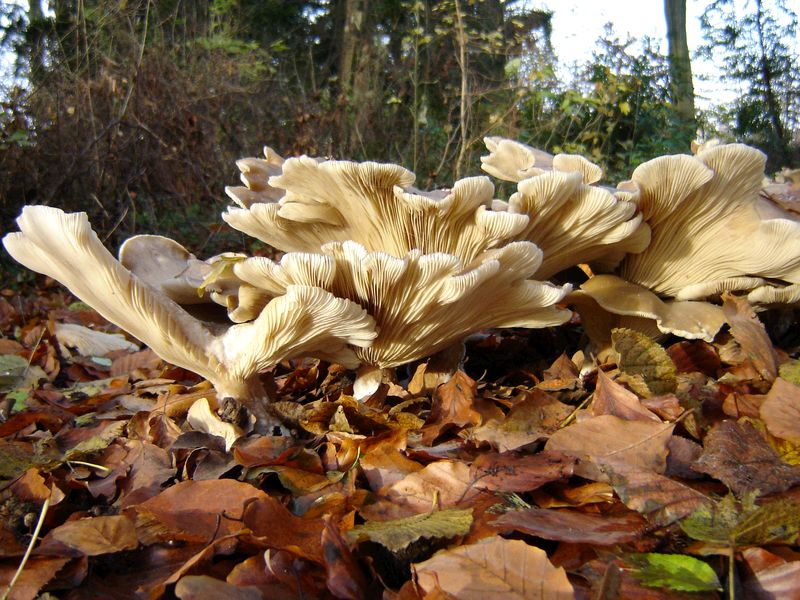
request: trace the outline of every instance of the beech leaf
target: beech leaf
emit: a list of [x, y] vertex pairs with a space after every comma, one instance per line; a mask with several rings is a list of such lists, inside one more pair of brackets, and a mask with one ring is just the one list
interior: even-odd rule
[[124, 516], [102, 516], [90, 518], [68, 521], [54, 529], [47, 536], [88, 556], [93, 556], [134, 549], [139, 545], [133, 520]]
[[633, 574], [641, 584], [650, 587], [663, 587], [682, 592], [699, 592], [722, 591], [721, 585], [715, 571], [705, 562], [690, 556], [682, 555], [651, 553], [631, 555], [628, 560], [634, 565]]
[[793, 384], [781, 378], [777, 378], [759, 409], [759, 415], [772, 435], [795, 444], [800, 443], [800, 387]]
[[778, 373], [778, 360], [777, 355], [764, 327], [745, 298], [738, 297], [726, 292], [722, 294], [724, 314], [730, 326], [731, 333], [758, 372], [765, 380], [770, 381], [774, 380]]
[[563, 568], [553, 566], [544, 551], [518, 540], [510, 540], [494, 537], [476, 543], [438, 552], [431, 559], [412, 566], [419, 587], [428, 594], [438, 589], [462, 600], [484, 600], [491, 597], [514, 599], [565, 600], [574, 598], [574, 591]]
[[351, 541], [360, 542], [368, 540], [379, 543], [391, 551], [396, 553], [400, 551], [421, 538], [450, 538], [468, 534], [472, 523], [472, 509], [450, 509], [398, 519], [387, 521], [372, 521], [355, 527], [347, 532], [347, 536]]
[[674, 392], [677, 388], [676, 369], [674, 364], [665, 349], [642, 333], [627, 328], [619, 328], [612, 330], [612, 348], [619, 354], [619, 369], [627, 375], [638, 376], [643, 380], [649, 395], [660, 395]]

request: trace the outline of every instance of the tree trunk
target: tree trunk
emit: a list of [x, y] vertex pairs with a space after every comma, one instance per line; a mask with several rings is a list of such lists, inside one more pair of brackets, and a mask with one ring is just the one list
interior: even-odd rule
[[671, 90], [672, 100], [678, 115], [682, 123], [686, 128], [687, 142], [691, 142], [694, 137], [696, 124], [695, 118], [694, 95], [690, 57], [686, 32], [686, 0], [664, 0], [668, 43], [668, 57], [670, 70]]
[[759, 43], [759, 61], [762, 79], [764, 99], [775, 139], [775, 146], [780, 152], [779, 160], [783, 162], [788, 158], [787, 143], [785, 132], [780, 112], [780, 106], [775, 93], [773, 82], [773, 73], [764, 37], [762, 0], [756, 0], [757, 20], [756, 24]]

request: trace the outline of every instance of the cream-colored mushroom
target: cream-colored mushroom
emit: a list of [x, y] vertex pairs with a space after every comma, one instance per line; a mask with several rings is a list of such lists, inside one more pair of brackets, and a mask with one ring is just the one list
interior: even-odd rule
[[119, 261], [127, 269], [156, 290], [183, 306], [213, 302], [227, 308], [229, 320], [238, 324], [256, 319], [271, 297], [263, 291], [244, 284], [232, 274], [232, 264], [247, 257], [243, 254], [226, 252], [203, 261], [199, 260], [180, 244], [168, 238], [154, 235], [138, 235], [126, 240], [119, 249]]
[[[454, 255], [443, 253], [426, 254], [414, 249], [400, 258], [383, 252], [371, 252], [353, 241], [329, 243], [323, 246], [320, 253], [288, 253], [277, 263], [263, 257], [255, 257], [236, 264], [233, 270], [238, 277], [256, 287], [278, 293], [291, 284], [322, 286], [336, 296], [350, 299], [365, 308], [376, 319], [379, 335], [370, 347], [355, 348], [355, 353], [365, 365], [361, 372], [362, 378], [369, 372], [374, 379], [378, 370], [398, 366], [435, 353], [459, 341], [471, 332], [490, 327], [543, 327], [561, 324], [570, 318], [570, 311], [555, 306], [571, 290], [569, 285], [559, 287], [529, 279], [539, 267], [543, 254], [530, 242], [517, 242], [483, 253], [472, 263], [465, 265]], [[363, 396], [371, 390], [371, 386], [361, 387], [355, 392]]]
[[553, 157], [548, 169], [534, 166], [542, 153], [521, 143], [499, 138], [487, 138], [486, 143], [492, 154], [482, 158], [484, 169], [503, 178], [518, 182], [518, 190], [504, 206], [496, 202], [495, 209], [529, 216], [528, 223], [514, 239], [532, 241], [544, 251], [544, 261], [536, 277], [546, 280], [559, 272], [580, 263], [589, 263], [598, 270], [610, 270], [628, 253], [642, 252], [650, 242], [650, 232], [632, 199], [635, 193], [624, 192], [615, 194], [605, 188], [590, 185], [601, 178], [602, 170], [582, 157], [564, 154]]
[[663, 301], [647, 289], [612, 275], [595, 275], [567, 297], [567, 302], [580, 313], [588, 335], [598, 346], [610, 342], [611, 329], [618, 327], [632, 328], [654, 337], [664, 334], [672, 334], [689, 339], [702, 339], [710, 343], [726, 321], [722, 308], [705, 302], [685, 301]]
[[257, 375], [284, 358], [319, 352], [349, 367], [357, 366], [358, 360], [348, 345], [360, 347], [369, 345], [375, 336], [374, 320], [357, 304], [316, 287], [304, 286], [286, 286], [285, 294], [272, 300], [253, 322], [226, 326], [203, 322], [191, 316], [174, 301], [157, 291], [124, 268], [104, 247], [92, 229], [85, 213], [67, 214], [58, 209], [44, 206], [26, 206], [17, 220], [21, 232], [5, 235], [3, 244], [14, 259], [32, 269], [58, 280], [103, 316], [148, 345], [166, 361], [198, 373], [213, 383], [220, 397], [231, 397], [245, 401], [262, 419], [266, 417], [262, 401], [268, 399]]
[[659, 295], [685, 300], [701, 299], [715, 296], [724, 291], [751, 290], [773, 280], [793, 284], [800, 283], [800, 222], [788, 212], [759, 198], [765, 158], [759, 150], [738, 144], [729, 144], [700, 149], [695, 157], [683, 155], [660, 157], [642, 164], [634, 171], [632, 180], [639, 192], [635, 199], [652, 231], [651, 242], [645, 251], [626, 257], [618, 272], [620, 277], [648, 288]]
[[262, 149], [266, 158], [262, 159], [253, 157], [241, 159], [236, 163], [240, 171], [240, 179], [246, 185], [226, 187], [226, 192], [239, 206], [245, 209], [256, 203], [275, 202], [279, 200], [283, 194], [283, 190], [272, 187], [269, 183], [269, 177], [281, 174], [284, 159], [271, 148], [266, 146]]
[[269, 186], [285, 189], [285, 193], [278, 202], [253, 203], [247, 208], [230, 207], [222, 216], [230, 225], [279, 249], [292, 252], [316, 251], [327, 242], [354, 240], [370, 251], [383, 251], [400, 258], [412, 249], [427, 253], [443, 252], [455, 255], [467, 264], [485, 250], [505, 244], [528, 223], [527, 215], [492, 210], [494, 187], [485, 176], [458, 180], [450, 190], [423, 192], [413, 188], [414, 174], [400, 166], [370, 162], [324, 161], [300, 157], [286, 160], [280, 175], [269, 178]]

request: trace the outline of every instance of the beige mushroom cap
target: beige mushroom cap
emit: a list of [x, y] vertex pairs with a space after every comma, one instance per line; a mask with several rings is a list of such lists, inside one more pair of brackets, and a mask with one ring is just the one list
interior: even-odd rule
[[270, 185], [286, 191], [278, 202], [253, 204], [247, 209], [231, 207], [222, 216], [230, 225], [275, 247], [288, 252], [315, 252], [328, 242], [354, 240], [370, 251], [384, 251], [398, 258], [415, 249], [427, 254], [438, 252], [454, 254], [467, 264], [486, 249], [499, 246], [508, 241], [528, 223], [527, 215], [492, 210], [494, 187], [486, 177], [475, 177], [458, 180], [450, 190], [423, 192], [412, 187], [415, 175], [400, 166], [370, 162], [328, 161], [321, 162], [305, 157], [287, 159], [283, 166], [281, 175], [270, 178]]
[[[653, 336], [654, 328], [646, 322], [651, 320], [662, 334], [672, 334], [689, 339], [702, 339], [710, 343], [726, 321], [721, 308], [705, 302], [683, 301], [663, 301], [647, 289], [612, 275], [597, 275], [585, 282], [578, 291], [574, 292], [567, 298], [567, 302], [574, 305], [583, 318], [590, 336], [595, 342], [604, 342], [610, 339], [611, 327], [627, 326]], [[598, 314], [598, 310], [624, 317], [633, 318], [634, 322], [614, 319]], [[586, 302], [586, 297], [594, 302]]]
[[17, 220], [21, 232], [5, 235], [3, 244], [12, 256], [27, 267], [58, 280], [107, 319], [147, 344], [166, 361], [193, 371], [210, 380], [220, 396], [230, 396], [248, 401], [266, 397], [257, 378], [257, 373], [285, 358], [307, 353], [318, 353], [337, 360], [348, 366], [354, 366], [359, 362], [348, 345], [360, 347], [369, 344], [375, 336], [374, 321], [360, 306], [318, 288], [303, 286], [288, 286], [284, 295], [271, 301], [252, 322], [226, 327], [203, 322], [191, 316], [175, 302], [128, 271], [106, 250], [90, 226], [85, 213], [67, 214], [58, 209], [44, 206], [26, 206]]
[[770, 208], [759, 198], [765, 158], [758, 150], [739, 144], [713, 146], [698, 151], [697, 156], [665, 156], [644, 163], [634, 171], [633, 181], [639, 188], [638, 204], [652, 230], [652, 241], [643, 253], [627, 256], [618, 272], [624, 279], [645, 286], [660, 295], [684, 299], [698, 299], [713, 296], [724, 290], [746, 290], [763, 284], [765, 279], [800, 283], [800, 223], [775, 207]]
[[236, 275], [253, 286], [279, 293], [289, 283], [322, 285], [336, 296], [349, 299], [364, 307], [375, 319], [380, 334], [369, 348], [356, 349], [356, 353], [364, 363], [382, 368], [394, 367], [435, 353], [477, 330], [490, 327], [542, 327], [560, 324], [569, 319], [570, 311], [555, 307], [570, 290], [570, 286], [559, 287], [528, 279], [541, 264], [541, 252], [530, 242], [515, 242], [501, 248], [484, 253], [469, 265], [464, 265], [456, 256], [443, 253], [426, 254], [414, 249], [401, 258], [382, 252], [371, 252], [358, 243], [349, 241], [327, 243], [319, 254], [289, 253], [277, 263], [262, 257], [251, 258], [235, 266]]
[[496, 136], [484, 137], [484, 143], [490, 152], [488, 156], [481, 157], [481, 168], [492, 176], [505, 181], [518, 182], [553, 168], [553, 155], [519, 142]]
[[271, 148], [266, 146], [263, 150], [266, 159], [252, 158], [243, 158], [236, 163], [240, 171], [240, 177], [245, 186], [234, 186], [226, 187], [226, 194], [242, 208], [248, 208], [256, 203], [268, 203], [278, 201], [283, 194], [283, 190], [272, 187], [269, 183], [269, 178], [281, 173], [284, 159]]

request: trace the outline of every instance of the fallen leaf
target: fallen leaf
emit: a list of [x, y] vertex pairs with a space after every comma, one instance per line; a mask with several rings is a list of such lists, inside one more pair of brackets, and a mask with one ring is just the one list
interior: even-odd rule
[[[56, 574], [59, 570], [71, 560], [69, 557], [53, 557], [31, 556], [16, 582], [9, 596], [9, 600], [33, 600], [38, 597], [41, 590]], [[13, 564], [0, 564], [0, 587], [6, 590], [17, 570], [18, 560]]]
[[492, 491], [515, 492], [526, 492], [536, 489], [549, 482], [565, 480], [572, 476], [576, 459], [557, 452], [546, 451], [530, 455], [484, 453], [479, 455], [471, 466], [472, 477], [477, 487]]
[[778, 358], [773, 346], [765, 330], [764, 326], [754, 313], [752, 308], [745, 298], [736, 296], [728, 292], [722, 294], [724, 314], [730, 326], [730, 332], [762, 377], [768, 381], [773, 381], [778, 373]]
[[332, 519], [326, 519], [321, 542], [327, 576], [327, 588], [336, 598], [352, 600], [360, 600], [367, 597], [369, 587], [364, 573]]
[[705, 562], [690, 556], [670, 554], [645, 553], [629, 555], [625, 560], [633, 565], [633, 574], [638, 581], [647, 587], [659, 587], [686, 592], [701, 592], [722, 591], [722, 587], [715, 571]]
[[319, 564], [324, 564], [323, 555], [321, 546], [322, 534], [325, 524], [322, 519], [306, 519], [294, 515], [276, 499], [261, 492], [255, 499], [248, 502], [242, 518], [242, 524], [250, 529], [263, 545], [268, 547], [286, 551]]
[[785, 491], [800, 481], [800, 467], [785, 464], [757, 430], [747, 422], [742, 423], [726, 420], [714, 427], [705, 437], [703, 454], [693, 467], [696, 471], [705, 473], [723, 482], [736, 494], [740, 496], [753, 492], [763, 495]]
[[684, 340], [669, 346], [666, 350], [674, 364], [678, 373], [700, 372], [711, 377], [715, 376], [722, 366], [719, 354], [714, 346], [702, 340]]
[[638, 396], [610, 378], [602, 370], [598, 370], [597, 382], [591, 409], [593, 415], [613, 415], [628, 420], [647, 420], [661, 422], [659, 418], [652, 412], [644, 407]]
[[207, 541], [213, 538], [229, 535], [244, 528], [242, 521], [245, 507], [255, 505], [254, 500], [263, 500], [267, 497], [265, 493], [249, 484], [229, 479], [203, 481], [182, 481], [168, 488], [156, 496], [130, 508], [137, 514], [137, 530], [145, 526], [152, 527], [153, 520], [169, 532], [168, 538]]
[[800, 387], [793, 384], [781, 378], [777, 378], [760, 407], [759, 414], [772, 435], [796, 444], [800, 444]]
[[259, 589], [253, 586], [237, 586], [206, 575], [187, 575], [178, 580], [174, 590], [175, 596], [181, 600], [208, 600], [212, 598], [224, 598], [228, 600], [259, 600], [263, 598]]
[[511, 409], [503, 420], [490, 420], [485, 424], [470, 431], [469, 438], [479, 442], [485, 442], [497, 447], [502, 452], [518, 449], [547, 437], [557, 430], [573, 411], [572, 407], [562, 403], [542, 390], [537, 389], [530, 392], [524, 392], [516, 397]]
[[125, 516], [100, 516], [90, 518], [68, 521], [50, 531], [43, 541], [43, 545], [49, 540], [55, 540], [87, 556], [93, 556], [137, 548], [139, 542], [136, 533], [133, 520]]
[[562, 510], [535, 508], [508, 512], [492, 522], [492, 526], [502, 531], [513, 530], [550, 540], [577, 543], [595, 544], [600, 546], [613, 545], [640, 539], [647, 525], [643, 518], [636, 513], [630, 512], [622, 516], [603, 514], [584, 513], [574, 510]]
[[711, 500], [707, 496], [685, 484], [660, 474], [645, 470], [617, 468], [610, 473], [610, 478], [613, 488], [625, 506], [643, 515], [651, 522], [661, 527], [666, 526], [694, 512], [701, 506], [711, 504]]
[[94, 330], [79, 324], [63, 323], [56, 323], [54, 332], [63, 353], [69, 354], [67, 348], [74, 348], [82, 356], [96, 356], [101, 357], [112, 352], [122, 350], [132, 352], [138, 351], [140, 347], [129, 341], [121, 334], [111, 334]]
[[449, 509], [398, 519], [386, 521], [371, 521], [355, 527], [347, 532], [348, 538], [354, 542], [372, 541], [380, 544], [392, 552], [398, 552], [421, 538], [450, 538], [467, 534], [473, 521], [471, 509]]
[[447, 429], [454, 427], [464, 427], [468, 425], [478, 425], [481, 421], [481, 414], [473, 408], [477, 395], [477, 383], [459, 369], [448, 382], [438, 387], [434, 393], [430, 416], [422, 431], [422, 440], [423, 444], [429, 445]]
[[659, 345], [645, 335], [634, 330], [622, 328], [612, 329], [612, 347], [619, 355], [619, 368], [624, 374], [642, 378], [646, 387], [645, 390], [635, 390], [645, 396], [666, 394], [674, 392], [677, 386], [675, 366], [666, 351]]
[[428, 465], [420, 471], [411, 474], [391, 486], [381, 494], [376, 502], [361, 508], [360, 513], [368, 520], [386, 520], [411, 516], [416, 514], [427, 513], [437, 506], [444, 508], [452, 507], [471, 498], [481, 492], [474, 486], [470, 467], [463, 462], [446, 460], [439, 460]]
[[439, 588], [444, 592], [462, 600], [484, 600], [488, 597], [519, 598], [549, 600], [564, 600], [574, 598], [574, 591], [563, 568], [556, 568], [549, 561], [544, 551], [518, 540], [507, 540], [497, 537], [484, 540], [477, 543], [439, 552], [430, 559], [411, 567], [419, 587], [427, 593]]
[[602, 415], [572, 424], [554, 433], [546, 443], [545, 449], [560, 452], [576, 457], [579, 461], [575, 468], [575, 474], [594, 481], [609, 481], [606, 467], [617, 463], [633, 468], [660, 473], [664, 471], [666, 464], [667, 448], [674, 425], [651, 421], [629, 421], [610, 415]]
[[746, 597], [756, 600], [788, 600], [798, 598], [798, 581], [800, 581], [800, 560], [789, 561], [762, 548], [746, 548], [741, 552], [742, 560], [746, 567], [747, 575], [743, 577], [742, 588]]

